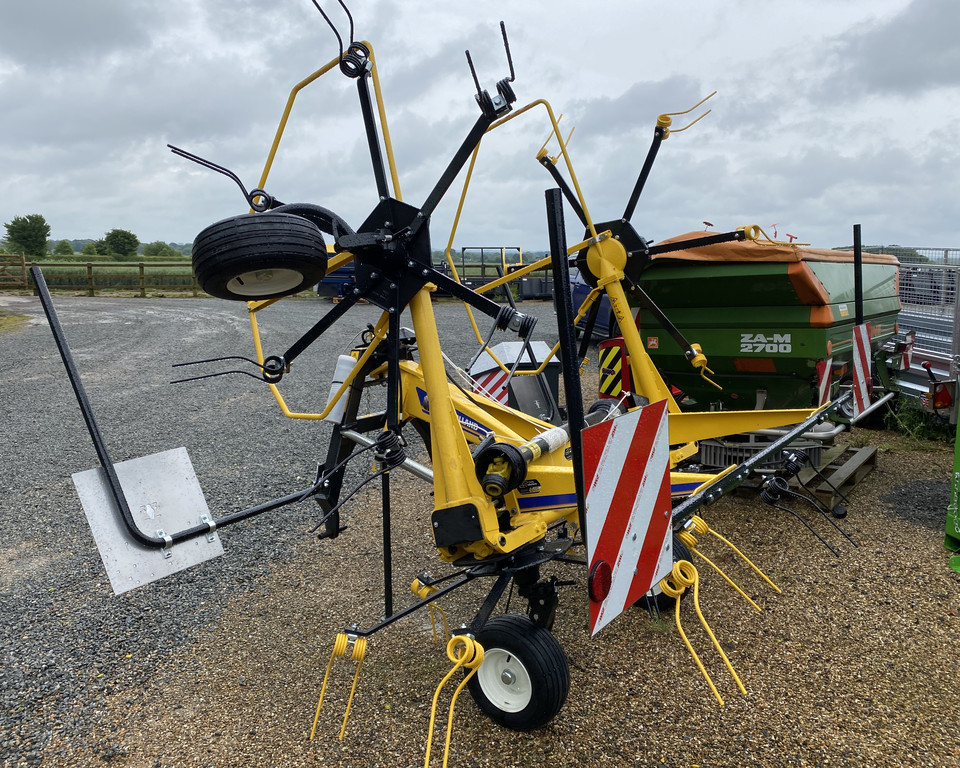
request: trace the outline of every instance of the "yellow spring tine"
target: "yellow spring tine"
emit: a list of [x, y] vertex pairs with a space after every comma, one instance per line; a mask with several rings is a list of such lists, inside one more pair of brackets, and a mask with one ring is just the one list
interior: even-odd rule
[[694, 607], [701, 623], [734, 679], [740, 691], [746, 696], [747, 691], [706, 620], [699, 605], [699, 574], [695, 566], [687, 560], [681, 560], [674, 564], [671, 574], [660, 582], [660, 587], [664, 594], [675, 598], [675, 620], [680, 635], [702, 674], [721, 706], [725, 703], [683, 629], [680, 620], [680, 597], [688, 587], [693, 586]]
[[[335, 658], [345, 656], [350, 643], [350, 637], [346, 634], [340, 633], [336, 636], [333, 649], [327, 665], [313, 723], [310, 734], [310, 740], [314, 739], [331, 668]], [[367, 642], [366, 638], [356, 637], [353, 641], [352, 659], [356, 661], [357, 665], [339, 737], [341, 741], [345, 733], [346, 726], [357, 684], [361, 666], [366, 650]]]
[[659, 585], [663, 593], [675, 599], [675, 622], [679, 633], [688, 651], [696, 663], [701, 673], [720, 705], [724, 707], [724, 701], [699, 657], [694, 649], [682, 627], [680, 619], [680, 600], [683, 592], [695, 582], [689, 578], [686, 569], [680, 569], [681, 563], [686, 563], [696, 574], [696, 569], [687, 561], [680, 561], [674, 564], [672, 574], [662, 580]]
[[447, 767], [451, 740], [454, 709], [456, 701], [461, 691], [474, 675], [483, 661], [484, 654], [482, 646], [469, 636], [463, 635], [458, 635], [451, 638], [447, 645], [447, 654], [449, 659], [454, 662], [454, 666], [442, 679], [435, 692], [432, 703], [424, 766], [429, 768], [437, 704], [442, 688], [460, 668], [465, 667], [470, 670], [454, 691], [449, 708], [443, 762], [443, 768]]
[[732, 587], [742, 596], [760, 613], [761, 609], [722, 569], [706, 556], [701, 553], [697, 548], [697, 539], [688, 531], [682, 531], [677, 534], [677, 538], [691, 550], [691, 552], [699, 557], [716, 570], [728, 584]]

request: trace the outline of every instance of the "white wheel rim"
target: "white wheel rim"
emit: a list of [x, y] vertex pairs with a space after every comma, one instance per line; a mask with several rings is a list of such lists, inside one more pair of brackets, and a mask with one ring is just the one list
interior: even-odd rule
[[262, 295], [266, 293], [277, 294], [294, 289], [301, 285], [304, 278], [300, 271], [281, 268], [269, 268], [246, 272], [236, 276], [227, 282], [226, 289], [234, 295], [249, 296]]
[[517, 657], [502, 648], [492, 648], [484, 652], [484, 659], [477, 673], [478, 681], [486, 698], [499, 710], [512, 713], [519, 712], [526, 708], [532, 698], [532, 687], [529, 673]]

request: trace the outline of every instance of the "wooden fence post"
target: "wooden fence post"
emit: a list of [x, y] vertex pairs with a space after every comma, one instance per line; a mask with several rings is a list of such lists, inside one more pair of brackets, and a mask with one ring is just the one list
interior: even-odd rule
[[88, 261], [87, 266], [88, 294], [91, 297], [95, 296], [95, 286], [93, 274], [93, 263]]
[[146, 297], [145, 286], [145, 274], [144, 263], [140, 261], [139, 266], [139, 275], [140, 297], [142, 298]]

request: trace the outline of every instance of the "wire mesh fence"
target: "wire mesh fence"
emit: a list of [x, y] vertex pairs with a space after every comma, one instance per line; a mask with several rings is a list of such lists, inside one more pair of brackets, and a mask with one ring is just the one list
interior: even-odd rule
[[960, 286], [960, 248], [942, 248], [887, 246], [877, 246], [864, 249], [872, 252], [893, 254], [900, 260], [899, 289], [902, 308], [898, 321], [901, 331], [916, 331], [916, 349], [944, 358], [953, 358], [958, 352], [955, 340], [957, 336], [957, 297]]

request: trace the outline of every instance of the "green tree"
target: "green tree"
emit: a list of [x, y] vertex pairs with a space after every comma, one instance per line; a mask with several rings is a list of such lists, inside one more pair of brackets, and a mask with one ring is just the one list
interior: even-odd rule
[[873, 253], [885, 253], [895, 255], [901, 263], [928, 263], [929, 259], [914, 248], [904, 247], [896, 245], [891, 246], [863, 249], [868, 252]]
[[74, 255], [74, 250], [70, 241], [65, 239], [63, 239], [58, 242], [52, 252], [57, 256], [61, 256], [70, 257]]
[[113, 229], [104, 236], [103, 240], [107, 247], [109, 254], [113, 255], [116, 260], [131, 260], [135, 258], [140, 244], [136, 235], [131, 232], [120, 229]]
[[145, 259], [162, 261], [181, 258], [181, 254], [162, 241], [155, 241], [155, 242], [143, 245], [142, 253]]
[[81, 254], [92, 256], [98, 255], [96, 244], [94, 241], [90, 241], [83, 246], [81, 250]]
[[94, 249], [96, 254], [102, 256], [110, 256], [111, 252], [104, 237], [93, 242]]
[[50, 227], [43, 216], [39, 214], [31, 214], [26, 216], [18, 216], [4, 225], [7, 233], [7, 245], [14, 252], [21, 252], [36, 259], [42, 259], [48, 255], [46, 243], [50, 233]]

